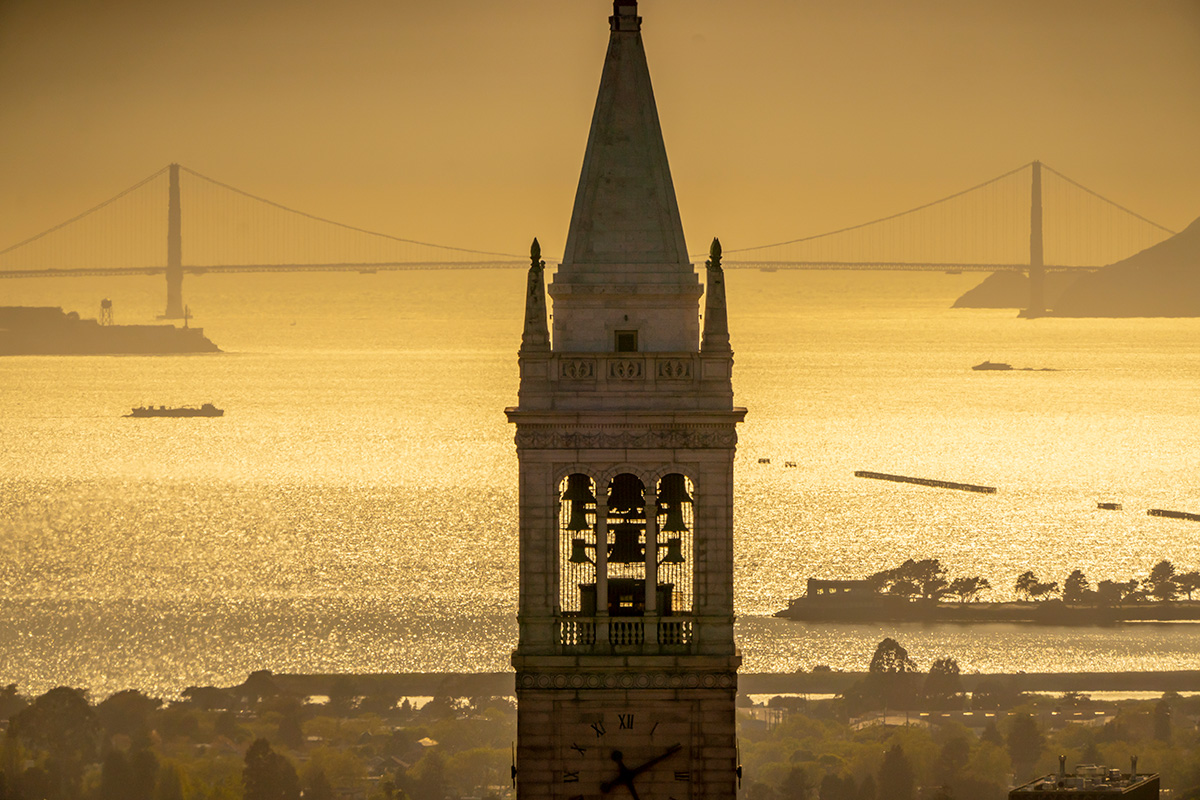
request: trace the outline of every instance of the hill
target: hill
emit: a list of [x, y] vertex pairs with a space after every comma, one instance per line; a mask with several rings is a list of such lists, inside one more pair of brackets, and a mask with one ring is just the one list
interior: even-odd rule
[[[955, 301], [952, 308], [1008, 308], [1023, 309], [1028, 306], [1030, 297], [1029, 277], [1024, 273], [1009, 271], [992, 273], [979, 284], [962, 295]], [[1051, 308], [1055, 307], [1057, 300], [1068, 287], [1079, 278], [1075, 273], [1050, 272], [1046, 275], [1045, 290], [1046, 303]]]
[[1189, 317], [1200, 316], [1200, 218], [1180, 233], [1132, 256], [1093, 273], [1082, 276], [1064, 291], [1052, 307], [1054, 316], [1075, 317]]

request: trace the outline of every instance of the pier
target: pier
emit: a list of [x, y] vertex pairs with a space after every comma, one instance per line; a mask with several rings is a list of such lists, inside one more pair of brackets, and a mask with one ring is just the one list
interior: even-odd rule
[[890, 474], [867, 471], [855, 471], [855, 477], [883, 480], [901, 483], [906, 483], [939, 488], [974, 492], [978, 493], [995, 494], [997, 491], [996, 487], [921, 478]]

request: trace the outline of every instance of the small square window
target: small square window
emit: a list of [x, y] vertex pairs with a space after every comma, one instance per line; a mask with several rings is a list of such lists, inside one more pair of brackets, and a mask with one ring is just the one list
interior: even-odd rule
[[631, 331], [615, 331], [615, 352], [638, 352], [638, 332], [635, 330]]

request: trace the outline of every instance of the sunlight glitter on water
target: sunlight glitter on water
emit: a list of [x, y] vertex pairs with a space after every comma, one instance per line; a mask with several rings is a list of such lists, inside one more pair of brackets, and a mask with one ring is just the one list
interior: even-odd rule
[[[517, 271], [359, 275], [207, 276], [188, 281], [188, 299], [227, 355], [177, 358], [11, 358], [0, 361], [0, 613], [0, 674], [29, 686], [160, 687], [169, 694], [195, 682], [239, 682], [251, 669], [488, 670], [508, 668], [516, 593], [516, 456], [502, 407], [514, 403], [523, 278]], [[1187, 570], [1200, 566], [1196, 523], [1147, 517], [1146, 507], [1200, 510], [1200, 453], [1193, 392], [1200, 373], [1200, 320], [1019, 320], [1010, 312], [949, 310], [950, 300], [976, 280], [970, 276], [730, 273], [728, 278], [737, 401], [751, 409], [741, 430], [736, 475], [736, 590], [745, 669], [862, 668], [885, 629], [875, 626], [806, 626], [767, 617], [802, 591], [806, 577], [860, 577], [910, 558], [939, 557], [952, 573], [987, 576], [997, 599], [1011, 596], [1014, 577], [1027, 568], [1058, 582], [1077, 566], [1095, 580], [1143, 575], [1162, 557]], [[895, 632], [922, 663], [951, 654], [967, 669], [1082, 668], [1093, 664], [1138, 669], [1194, 667], [1200, 642], [1192, 627], [1136, 626], [1114, 630], [899, 628]], [[159, 281], [132, 279], [27, 282], [10, 301], [89, 309], [95, 297], [115, 295], [119, 322], [151, 317], [161, 302]], [[996, 485], [997, 495], [976, 495], [855, 479], [859, 468]], [[195, 404], [211, 400], [228, 411], [218, 420], [128, 420], [120, 416], [141, 403]], [[968, 369], [985, 358], [1061, 371], [987, 374]], [[1124, 512], [1097, 512], [1098, 499], [1123, 502]]]

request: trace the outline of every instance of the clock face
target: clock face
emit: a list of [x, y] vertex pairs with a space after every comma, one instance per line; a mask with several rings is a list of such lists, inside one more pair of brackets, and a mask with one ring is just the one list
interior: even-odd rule
[[691, 720], [688, 707], [660, 711], [651, 704], [640, 704], [621, 709], [589, 710], [580, 707], [563, 730], [556, 795], [567, 800], [688, 800], [691, 796], [692, 775]]

